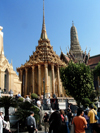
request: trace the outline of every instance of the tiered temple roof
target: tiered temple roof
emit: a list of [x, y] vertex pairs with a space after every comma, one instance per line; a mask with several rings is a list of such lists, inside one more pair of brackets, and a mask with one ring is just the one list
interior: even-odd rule
[[62, 61], [58, 55], [53, 51], [53, 47], [51, 46], [50, 41], [47, 36], [46, 28], [45, 23], [44, 8], [44, 1], [43, 4], [43, 19], [42, 30], [40, 38], [38, 42], [38, 46], [36, 47], [36, 51], [32, 53], [34, 54], [30, 56], [29, 61], [27, 61], [23, 66], [22, 64], [20, 68], [17, 68], [17, 70], [22, 69], [26, 67], [31, 67], [33, 65], [43, 64], [47, 62], [48, 64], [52, 64], [62, 66], [66, 66], [66, 63]]
[[86, 49], [84, 53], [81, 49], [81, 47], [79, 43], [78, 37], [77, 30], [73, 23], [72, 22], [71, 32], [70, 30], [71, 41], [69, 53], [67, 50], [67, 54], [65, 54], [61, 51], [60, 59], [64, 61], [66, 63], [67, 63], [71, 60], [76, 63], [78, 62], [88, 64], [88, 62], [90, 55], [90, 50], [87, 55], [86, 51]]

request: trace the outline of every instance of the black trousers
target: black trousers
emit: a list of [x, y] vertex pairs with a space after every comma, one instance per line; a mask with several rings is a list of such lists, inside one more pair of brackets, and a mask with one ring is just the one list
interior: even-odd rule
[[27, 129], [29, 133], [34, 133], [34, 127], [32, 126], [27, 126]]

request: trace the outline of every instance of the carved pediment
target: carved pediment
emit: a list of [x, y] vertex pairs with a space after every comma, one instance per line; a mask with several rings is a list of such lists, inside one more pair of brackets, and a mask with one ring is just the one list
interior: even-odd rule
[[5, 65], [9, 64], [8, 60], [6, 59], [2, 62], [2, 66], [6, 66]]

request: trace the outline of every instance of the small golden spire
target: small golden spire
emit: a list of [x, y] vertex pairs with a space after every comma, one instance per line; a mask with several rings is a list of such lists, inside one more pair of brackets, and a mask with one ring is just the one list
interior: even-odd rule
[[72, 26], [74, 26], [74, 21], [72, 21]]
[[46, 31], [45, 21], [44, 8], [44, 0], [43, 1], [43, 21], [42, 28], [41, 39], [48, 39]]
[[43, 23], [42, 30], [46, 31], [45, 25], [45, 21], [44, 10], [44, 0], [43, 1]]

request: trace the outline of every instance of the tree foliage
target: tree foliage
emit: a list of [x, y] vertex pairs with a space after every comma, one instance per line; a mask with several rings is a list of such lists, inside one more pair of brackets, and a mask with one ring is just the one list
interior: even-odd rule
[[31, 96], [32, 99], [37, 99], [38, 97], [39, 96], [35, 93], [32, 93]]
[[90, 99], [91, 95], [92, 92], [94, 88], [93, 81], [93, 77], [90, 70], [90, 67], [85, 65], [84, 63], [76, 63], [76, 64], [71, 61], [70, 61], [67, 67], [65, 68], [62, 67], [60, 70], [62, 82], [63, 82], [63, 85], [66, 90], [67, 93], [68, 91], [68, 95], [71, 95], [77, 102], [77, 103], [79, 107], [81, 103], [84, 103], [82, 102], [84, 98], [86, 98]]
[[4, 107], [5, 109], [5, 116], [9, 116], [9, 107], [17, 107], [17, 102], [15, 98], [7, 96], [4, 96], [0, 98], [0, 107]]

